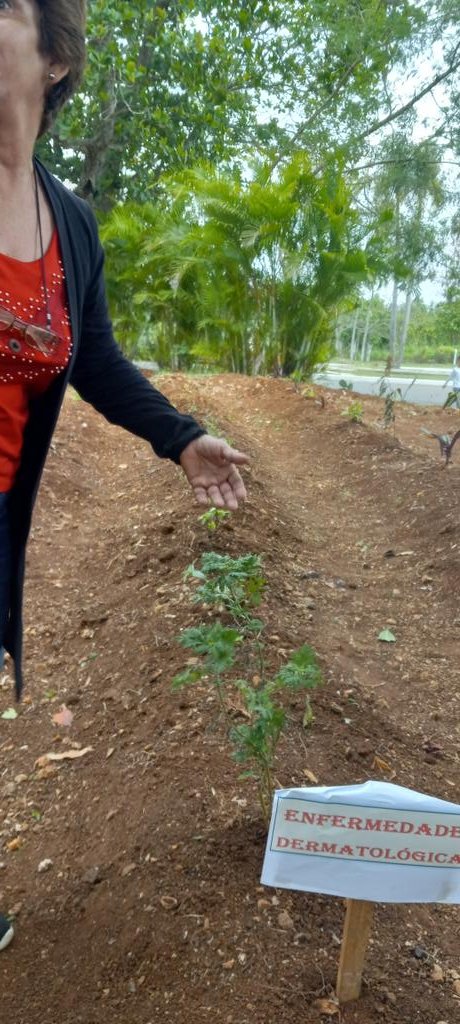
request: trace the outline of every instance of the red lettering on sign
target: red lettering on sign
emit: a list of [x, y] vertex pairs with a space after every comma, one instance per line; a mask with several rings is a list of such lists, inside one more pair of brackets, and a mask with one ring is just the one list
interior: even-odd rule
[[316, 824], [315, 823], [316, 816], [317, 815], [306, 812], [302, 812], [302, 823], [312, 825]]

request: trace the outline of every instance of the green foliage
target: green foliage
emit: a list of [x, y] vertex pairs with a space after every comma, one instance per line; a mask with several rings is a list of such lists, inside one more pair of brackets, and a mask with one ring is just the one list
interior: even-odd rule
[[455, 407], [459, 408], [459, 395], [457, 391], [449, 392], [446, 400], [443, 405], [443, 408]]
[[[420, 4], [406, 0], [384, 5], [376, 0], [314, 0], [305, 5], [304, 0], [261, 0], [248, 4], [247, 0], [184, 0], [168, 3], [164, 0], [92, 0], [88, 7], [89, 56], [84, 86], [62, 114], [50, 138], [41, 142], [41, 151], [59, 177], [77, 184], [80, 192], [104, 209], [127, 197], [141, 202], [154, 194], [159, 177], [166, 170], [190, 166], [202, 158], [226, 166], [242, 166], [250, 153], [264, 154], [276, 161], [292, 154], [293, 148], [308, 148], [316, 162], [338, 147], [356, 157], [358, 136], [370, 128], [382, 108], [389, 102], [390, 70], [398, 61], [401, 67], [415, 54], [429, 23], [438, 32], [438, 18], [429, 19]], [[441, 43], [456, 17], [445, 10]]]
[[205, 659], [199, 667], [192, 666], [175, 676], [172, 681], [172, 686], [175, 690], [198, 683], [205, 677], [208, 682], [215, 687], [222, 710], [224, 710], [222, 676], [232, 668], [235, 662], [237, 645], [242, 642], [242, 637], [237, 630], [224, 626], [218, 621], [209, 626], [203, 625], [185, 630], [178, 639], [182, 646], [189, 649]]
[[401, 388], [397, 387], [395, 388], [387, 378], [387, 374], [391, 373], [391, 357], [389, 357], [384, 375], [379, 379], [379, 396], [384, 398], [384, 408], [383, 421], [385, 429], [395, 425], [396, 414], [395, 409], [397, 401], [403, 399]]
[[348, 417], [351, 422], [358, 423], [362, 423], [363, 421], [364, 408], [362, 403], [357, 400], [350, 403], [350, 404], [342, 415]]
[[251, 609], [260, 605], [266, 584], [266, 580], [263, 576], [260, 556], [253, 554], [244, 555], [234, 559], [227, 555], [223, 555], [213, 552], [206, 552], [202, 556], [199, 570], [193, 565], [189, 566], [185, 575], [185, 579], [193, 578], [200, 582], [193, 597], [194, 603], [204, 603], [208, 605], [221, 607], [228, 611], [236, 621], [255, 624], [259, 622], [247, 616]]
[[278, 688], [287, 688], [295, 690], [302, 689], [313, 689], [320, 685], [322, 680], [321, 671], [318, 664], [316, 656], [312, 648], [307, 645], [303, 645], [299, 650], [292, 655], [288, 663], [280, 670], [275, 679], [275, 686]]
[[[205, 368], [247, 373], [300, 370], [306, 376], [330, 357], [333, 324], [362, 284], [394, 278], [413, 298], [421, 281], [433, 271], [445, 232], [439, 212], [444, 197], [438, 163], [448, 147], [457, 151], [460, 136], [455, 72], [458, 68], [458, 48], [453, 45], [458, 23], [458, 0], [382, 3], [378, 0], [262, 0], [258, 2], [210, 0], [91, 0], [88, 6], [88, 61], [84, 85], [60, 116], [49, 137], [39, 141], [38, 153], [60, 179], [71, 184], [98, 210], [108, 252], [108, 292], [115, 325], [124, 352], [171, 369]], [[438, 124], [430, 139], [412, 143], [413, 113], [399, 97], [401, 78], [415, 82], [428, 64], [425, 54], [433, 54], [433, 74], [444, 73]], [[448, 272], [446, 302], [454, 305], [459, 271]], [[392, 351], [406, 341], [403, 328], [389, 337]], [[390, 109], [391, 131], [383, 140], [378, 128]], [[452, 343], [452, 307], [441, 344]], [[377, 343], [389, 344], [380, 330]]]
[[[256, 167], [254, 180], [244, 184], [237, 173], [225, 175], [206, 163], [162, 178], [159, 184], [160, 193], [155, 204], [117, 206], [101, 227], [107, 254], [107, 280], [114, 321], [122, 339], [137, 331], [144, 352], [149, 345], [151, 356], [161, 364], [186, 368], [201, 361], [206, 367], [248, 373], [281, 370], [285, 375], [297, 371], [305, 377], [329, 356], [336, 310], [369, 276], [366, 253], [359, 240], [358, 217], [338, 162], [329, 164], [320, 175], [305, 153], [299, 153], [283, 166], [277, 181], [267, 182], [267, 164]], [[368, 225], [368, 246], [374, 237], [373, 226]]]
[[210, 533], [215, 531], [231, 516], [231, 512], [213, 507], [212, 507], [199, 517], [199, 520], [206, 528]]
[[[441, 302], [434, 306], [426, 305], [419, 297], [413, 301], [405, 349], [405, 362], [413, 363], [451, 366], [454, 350], [460, 347], [460, 298]], [[336, 325], [336, 351], [338, 356], [351, 357], [351, 344], [354, 326], [356, 339], [354, 356], [361, 361], [386, 359], [389, 353], [390, 306], [377, 295], [370, 299], [361, 299], [353, 310], [345, 310], [339, 315]], [[401, 303], [398, 307], [396, 332], [399, 337], [403, 333], [405, 310]], [[340, 380], [340, 388], [347, 384], [346, 380]]]
[[[224, 607], [234, 618], [237, 628], [223, 625], [220, 621], [187, 629], [177, 638], [182, 646], [194, 652], [202, 660], [176, 675], [172, 683], [174, 690], [204, 681], [215, 689], [222, 713], [227, 714], [226, 693], [236, 688], [242, 701], [245, 721], [229, 727], [229, 738], [234, 748], [232, 756], [237, 762], [249, 766], [243, 777], [256, 780], [262, 813], [268, 824], [274, 787], [273, 767], [276, 751], [286, 720], [286, 712], [275, 700], [275, 694], [285, 690], [310, 691], [322, 684], [322, 676], [314, 651], [306, 645], [297, 650], [273, 678], [267, 678], [260, 636], [264, 626], [263, 622], [249, 618], [248, 613], [254, 602], [260, 603], [265, 581], [261, 575], [261, 561], [258, 555], [248, 555], [235, 559], [209, 552], [202, 556], [202, 566], [200, 570], [191, 565], [185, 575], [186, 579], [194, 578], [202, 581], [194, 600], [208, 597], [207, 603]], [[251, 662], [255, 655], [261, 673], [253, 676], [251, 681], [245, 678], [232, 678], [241, 661]], [[307, 696], [303, 723], [305, 727], [311, 724], [313, 717], [310, 701]]]

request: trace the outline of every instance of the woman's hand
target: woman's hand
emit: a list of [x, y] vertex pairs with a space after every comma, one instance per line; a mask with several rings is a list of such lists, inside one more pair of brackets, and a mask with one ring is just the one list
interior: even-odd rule
[[237, 510], [239, 501], [244, 501], [247, 496], [245, 486], [236, 465], [249, 464], [249, 457], [229, 446], [224, 440], [205, 434], [190, 443], [180, 455], [180, 464], [195, 494], [197, 501], [202, 505], [212, 505], [217, 508], [225, 508], [232, 511]]

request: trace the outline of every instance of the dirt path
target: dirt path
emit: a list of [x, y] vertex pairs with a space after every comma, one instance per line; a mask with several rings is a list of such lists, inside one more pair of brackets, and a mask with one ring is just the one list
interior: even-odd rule
[[[227, 377], [207, 378], [163, 377], [161, 387], [181, 406], [252, 453], [248, 504], [212, 542], [199, 523], [180, 470], [152, 458], [147, 446], [111, 426], [69, 395], [45, 476], [30, 549], [27, 612], [28, 698], [15, 722], [0, 722], [0, 903], [17, 914], [18, 938], [0, 963], [3, 1014], [17, 1024], [158, 1024], [200, 1024], [209, 1019], [232, 1024], [288, 1024], [320, 1020], [313, 1001], [333, 990], [343, 910], [338, 900], [261, 889], [258, 883], [265, 838], [251, 784], [240, 782], [206, 690], [171, 694], [170, 681], [185, 659], [174, 638], [199, 617], [182, 582], [184, 568], [209, 547], [235, 554], [254, 550], [263, 556], [269, 588], [263, 611], [272, 665], [305, 641], [317, 648], [327, 685], [314, 697], [316, 721], [307, 734], [301, 727], [301, 700], [289, 705], [290, 727], [276, 766], [280, 786], [308, 784], [310, 772], [323, 784], [359, 782], [379, 775], [454, 801], [460, 789], [458, 703], [459, 461], [446, 473], [434, 445], [420, 434], [423, 424], [441, 433], [452, 429], [456, 413], [407, 407], [399, 412], [395, 439], [379, 427], [380, 404], [364, 399], [364, 426], [341, 416], [351, 399], [335, 394], [298, 395], [290, 382]], [[363, 1000], [343, 1013], [345, 1023], [454, 1024], [460, 1005], [455, 993], [460, 931], [456, 909], [379, 907]], [[37, 757], [73, 743], [91, 750], [73, 764], [36, 766]], [[63, 702], [74, 712], [74, 724], [66, 737], [51, 719]], [[11, 704], [9, 677], [0, 679], [1, 711]], [[396, 644], [381, 644], [376, 637], [384, 626], [395, 632]], [[443, 966], [445, 981], [431, 980], [433, 962]], [[278, 914], [288, 911], [294, 927], [281, 929]], [[53, 862], [46, 872], [37, 869], [46, 858]]]

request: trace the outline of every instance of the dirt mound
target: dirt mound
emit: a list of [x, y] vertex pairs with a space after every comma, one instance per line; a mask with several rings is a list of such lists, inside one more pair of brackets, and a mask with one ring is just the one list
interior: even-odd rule
[[[69, 393], [44, 478], [30, 546], [26, 612], [27, 697], [16, 721], [0, 721], [0, 905], [17, 916], [17, 939], [0, 961], [3, 1015], [20, 1024], [154, 1024], [202, 1024], [209, 1019], [235, 1024], [319, 1020], [314, 1000], [333, 991], [344, 908], [339, 900], [264, 889], [258, 885], [266, 836], [252, 783], [239, 781], [214, 700], [204, 687], [172, 694], [170, 681], [186, 660], [176, 635], [201, 618], [183, 581], [184, 569], [205, 550], [262, 554], [268, 587], [263, 607], [269, 663], [275, 667], [305, 641], [317, 649], [327, 685], [314, 695], [315, 724], [305, 732], [300, 697], [288, 702], [289, 727], [275, 764], [278, 785], [345, 784], [382, 776], [454, 801], [460, 787], [458, 705], [459, 451], [451, 469], [444, 470], [435, 444], [421, 434], [421, 427], [452, 433], [459, 414], [406, 406], [397, 409], [396, 436], [381, 429], [382, 402], [363, 398], [364, 424], [354, 424], [344, 415], [351, 397], [314, 388], [302, 396], [289, 381], [225, 376], [202, 378], [163, 376], [160, 385], [175, 403], [252, 454], [248, 504], [213, 537], [201, 525], [180, 470], [153, 457], [147, 445], [109, 425]], [[382, 907], [378, 909], [362, 1001], [345, 1009], [342, 1020], [359, 1024], [435, 1024], [459, 1014], [455, 988], [460, 932], [457, 912], [444, 907]], [[37, 762], [46, 752], [67, 750], [72, 743], [82, 757], [62, 764]], [[72, 710], [75, 720], [66, 735], [52, 720], [62, 703]], [[12, 703], [8, 673], [1, 678], [1, 711]], [[392, 630], [398, 641], [388, 646], [377, 640], [384, 626]], [[445, 982], [431, 980], [434, 962], [443, 966]], [[294, 927], [282, 929], [278, 915], [286, 910]]]

